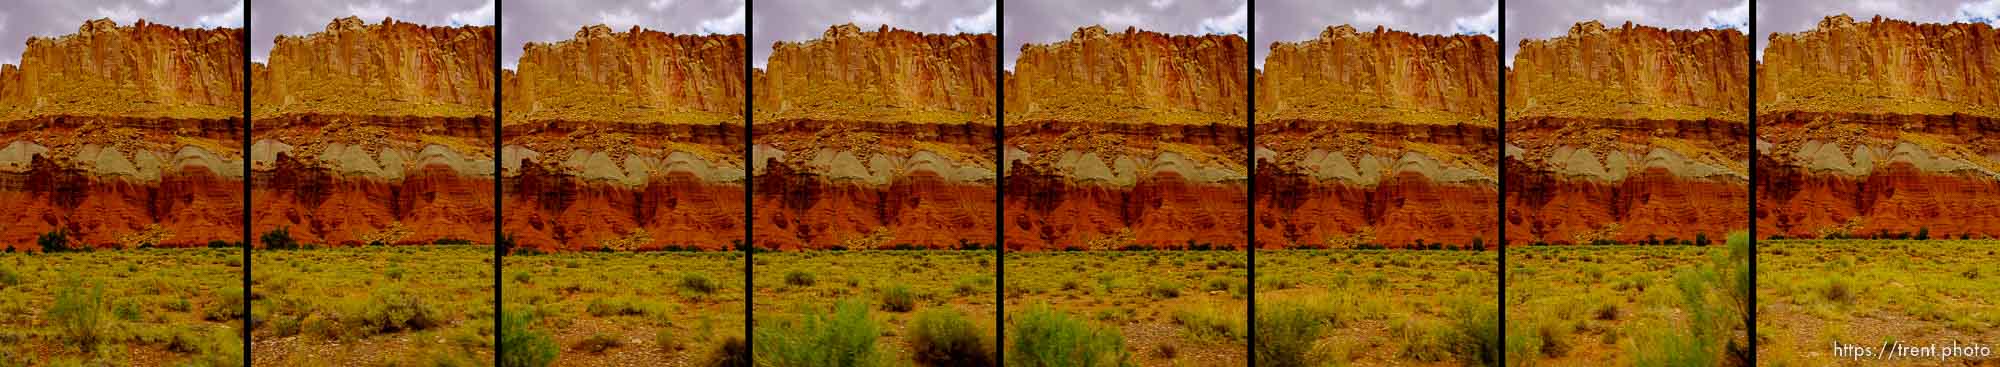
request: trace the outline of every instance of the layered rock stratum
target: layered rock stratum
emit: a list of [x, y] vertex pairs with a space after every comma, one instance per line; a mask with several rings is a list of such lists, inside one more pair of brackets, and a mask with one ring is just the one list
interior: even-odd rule
[[573, 38], [552, 43], [526, 43], [516, 71], [503, 72], [503, 128], [502, 169], [504, 229], [519, 246], [546, 250], [578, 250], [729, 249], [743, 238], [744, 193], [743, 134], [745, 47], [743, 35], [676, 35], [636, 28], [618, 33], [603, 25], [582, 27]]
[[1758, 108], [1758, 235], [1797, 238], [1927, 236], [1933, 238], [1991, 238], [2000, 235], [2000, 30], [1982, 23], [1927, 24], [1880, 18], [1859, 23], [1845, 14], [1823, 18], [1814, 29], [1799, 33], [1772, 35], [1759, 69]]
[[386, 19], [373, 25], [349, 16], [333, 20], [320, 32], [307, 35], [281, 35], [276, 39], [267, 64], [252, 64], [252, 231], [259, 236], [283, 228], [300, 243], [338, 246], [372, 244], [491, 243], [494, 217], [492, 104], [494, 28], [490, 26], [431, 26]]
[[1498, 46], [1491, 37], [1420, 35], [1378, 28], [1365, 34], [1345, 25], [1327, 28], [1314, 40], [1274, 43], [1257, 83], [1258, 187], [1255, 197], [1259, 248], [1399, 246], [1441, 243], [1457, 246], [1498, 244], [1497, 193], [1498, 117]]
[[927, 34], [883, 27], [868, 32], [850, 24], [830, 27], [820, 38], [799, 42], [776, 42], [765, 68], [753, 72], [752, 223], [756, 247], [778, 249], [961, 248], [995, 243], [994, 134], [995, 37], [991, 34]]
[[141, 21], [126, 27], [107, 19], [88, 20], [73, 34], [28, 39], [19, 65], [0, 65], [0, 247], [28, 251], [39, 250], [36, 237], [49, 232], [67, 232], [71, 246], [107, 248], [203, 246], [213, 241], [241, 242], [242, 135], [242, 30], [235, 28], [190, 29]]
[[1748, 227], [1749, 136], [1748, 115], [1748, 38], [1732, 29], [1675, 30], [1630, 24], [1611, 29], [1593, 20], [1574, 25], [1567, 34], [1551, 39], [1522, 41], [1507, 78], [1507, 144], [1504, 148], [1506, 213], [1503, 219], [1510, 244], [1543, 243], [1588, 243], [1603, 240], [1628, 243], [1719, 237]]
[[1005, 214], [1006, 247], [1016, 250], [1155, 248], [1239, 248], [1247, 245], [1247, 143], [1248, 45], [1242, 37], [1231, 35], [1172, 35], [1129, 28], [1116, 34], [1092, 25], [1074, 31], [1069, 39], [1053, 43], [1024, 45], [1014, 70], [1005, 77]]

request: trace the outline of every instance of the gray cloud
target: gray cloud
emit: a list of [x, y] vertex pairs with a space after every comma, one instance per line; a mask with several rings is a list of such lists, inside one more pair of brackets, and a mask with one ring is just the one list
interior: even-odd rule
[[1962, 1], [1862, 0], [1759, 0], [1757, 4], [1758, 33], [1755, 38], [1757, 54], [1760, 59], [1770, 36], [1775, 33], [1797, 33], [1812, 29], [1826, 16], [1846, 14], [1859, 21], [1866, 21], [1878, 15], [1888, 18], [1919, 22], [1941, 23], [1981, 21], [1994, 24], [1994, 12], [2000, 11], [2000, 0]]
[[1747, 0], [1514, 0], [1508, 2], [1504, 15], [1507, 30], [1502, 43], [1505, 50], [1504, 58], [1510, 66], [1520, 40], [1554, 38], [1564, 34], [1576, 23], [1591, 20], [1597, 20], [1613, 28], [1627, 21], [1648, 26], [1679, 29], [1736, 28], [1747, 33], [1748, 17]]
[[87, 19], [110, 18], [119, 24], [129, 26], [141, 19], [154, 23], [193, 28], [212, 28], [217, 27], [240, 28], [242, 21], [242, 0], [132, 0], [112, 1], [38, 0], [15, 0], [0, 8], [0, 63], [17, 64], [25, 48], [27, 38], [35, 36], [49, 37], [75, 33]]
[[806, 0], [759, 0], [753, 5], [752, 60], [755, 67], [763, 68], [775, 41], [801, 41], [817, 38], [833, 25], [854, 23], [867, 31], [885, 24], [891, 27], [927, 33], [991, 33], [997, 17], [995, 3], [991, 0], [856, 0], [834, 1]]
[[1242, 0], [1126, 0], [1104, 1], [1040, 0], [1013, 0], [1007, 2], [1004, 30], [1004, 63], [1011, 71], [1022, 45], [1051, 43], [1067, 39], [1076, 29], [1092, 25], [1101, 25], [1114, 32], [1133, 26], [1146, 30], [1174, 34], [1243, 34], [1247, 27], [1248, 13], [1247, 3]]
[[262, 61], [266, 59], [277, 35], [303, 35], [322, 31], [333, 19], [355, 15], [370, 24], [380, 23], [385, 17], [412, 23], [444, 26], [455, 25], [490, 25], [494, 23], [495, 8], [493, 0], [255, 0], [251, 5], [252, 60]]
[[1253, 45], [1256, 65], [1262, 66], [1271, 42], [1295, 42], [1313, 39], [1329, 26], [1350, 25], [1359, 30], [1368, 31], [1379, 25], [1390, 29], [1422, 34], [1483, 34], [1493, 37], [1497, 36], [1498, 16], [1498, 2], [1491, 0], [1380, 0], [1332, 2], [1316, 0], [1258, 0], [1256, 6], [1256, 32], [1258, 45]]
[[744, 0], [599, 0], [577, 1], [523, 0], [502, 0], [501, 59], [505, 68], [512, 69], [518, 62], [524, 45], [529, 42], [554, 42], [573, 38], [575, 32], [585, 26], [604, 24], [619, 32], [627, 31], [634, 25], [647, 29], [678, 34], [741, 34], [746, 22]]

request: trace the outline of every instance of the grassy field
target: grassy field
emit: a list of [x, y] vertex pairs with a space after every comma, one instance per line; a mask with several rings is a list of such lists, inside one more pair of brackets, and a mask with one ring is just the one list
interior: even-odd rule
[[1740, 365], [1747, 361], [1745, 315], [1749, 290], [1747, 270], [1749, 245], [1746, 237], [1732, 236], [1727, 245], [1509, 247], [1506, 351], [1511, 365], [1633, 365], [1637, 366]]
[[1081, 359], [1099, 363], [1121, 360], [1143, 366], [1187, 366], [1240, 365], [1247, 362], [1247, 268], [1245, 251], [1089, 251], [1081, 252], [1009, 252], [1007, 266], [1008, 360], [1032, 360], [1049, 365], [1072, 365]]
[[1499, 330], [1496, 297], [1498, 290], [1497, 251], [1331, 250], [1259, 250], [1258, 255], [1258, 344], [1256, 353], [1260, 366], [1382, 365], [1479, 365], [1497, 362]]
[[873, 250], [859, 251], [764, 252], [754, 255], [755, 352], [760, 366], [877, 366], [881, 365], [996, 366], [992, 346], [996, 277], [993, 251]]
[[[1933, 344], [1978, 343], [1994, 349], [2000, 342], [2000, 265], [2000, 241], [1795, 240], [1759, 242], [1758, 262], [1758, 305], [1759, 361], [1761, 365], [1786, 366], [1856, 365], [1884, 363], [1872, 358], [1857, 360], [1835, 356], [1833, 343], [1858, 344], [1881, 351], [1883, 343], [1892, 341], [1921, 346]], [[1948, 360], [1899, 360], [1897, 365], [1970, 365], [1966, 359]], [[1999, 357], [1983, 363], [2000, 363]]]
[[378, 365], [472, 366], [489, 364], [492, 359], [493, 332], [492, 246], [437, 245], [433, 246], [382, 246], [289, 250], [257, 250], [253, 252], [253, 364], [262, 365], [313, 366]]
[[566, 366], [704, 366], [731, 353], [724, 349], [742, 347], [744, 258], [740, 252], [589, 252], [505, 257], [504, 297], [508, 316], [506, 350], [510, 359], [531, 366], [559, 365]]
[[163, 365], [232, 366], [241, 365], [242, 250], [233, 248], [212, 249], [145, 249], [73, 253], [0, 254], [0, 366]]

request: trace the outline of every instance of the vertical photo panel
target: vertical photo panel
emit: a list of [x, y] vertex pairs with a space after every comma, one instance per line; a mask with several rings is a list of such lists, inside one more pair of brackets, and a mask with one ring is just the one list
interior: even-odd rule
[[493, 359], [494, 164], [495, 23], [490, 1], [468, 0], [416, 4], [349, 1], [264, 1], [252, 7], [251, 182], [253, 365], [479, 363]]
[[1507, 246], [1506, 357], [1509, 363], [1738, 366], [1752, 364], [1747, 331], [1751, 288], [1748, 190], [1750, 149], [1747, 8], [1738, 1], [1716, 0], [1667, 6], [1549, 1], [1509, 1], [1503, 45], [1508, 68], [1505, 76], [1504, 219]]
[[1760, 240], [1757, 261], [1758, 361], [1771, 365], [1829, 365], [1882, 361], [1928, 365], [1973, 365], [1997, 361], [1990, 351], [2000, 339], [2000, 287], [1995, 287], [1994, 239], [2000, 236], [2000, 105], [2000, 33], [1994, 26], [1996, 8], [1949, 2], [1908, 3], [1908, 9], [1890, 11], [1849, 4], [1794, 1], [1762, 1], [1763, 9], [1800, 9], [1792, 12], [1761, 11], [1758, 22], [1756, 233]]
[[[1404, 9], [1399, 2], [1259, 1], [1257, 38], [1271, 42], [1256, 50], [1257, 234], [1256, 358], [1259, 365], [1304, 366], [1325, 363], [1364, 365], [1426, 364], [1498, 365], [1500, 356], [1483, 347], [1499, 344], [1498, 277], [1499, 46], [1496, 39], [1498, 3], [1488, 0], [1427, 3], [1435, 8]], [[1356, 19], [1343, 24], [1322, 19], [1348, 19], [1353, 12], [1392, 8], [1405, 15], [1390, 22]]]
[[0, 365], [163, 365], [241, 363], [244, 295], [242, 291], [243, 93], [244, 70], [242, 8], [225, 1], [190, 2], [154, 12], [111, 14], [65, 1], [17, 1], [0, 10], [0, 104], [0, 256]]
[[[501, 171], [503, 227], [502, 332], [506, 334], [502, 362], [526, 365], [599, 366], [624, 365], [711, 365], [744, 358], [744, 315], [744, 179], [745, 39], [742, 1], [684, 2], [649, 8], [645, 1], [505, 1], [501, 5], [511, 15], [502, 27]], [[598, 14], [630, 12], [628, 20], [604, 19]]]
[[1248, 157], [1249, 46], [1246, 41], [1248, 2], [1226, 0], [1166, 2], [1119, 1], [1083, 4], [1055, 1], [1009, 1], [1007, 5], [1004, 137], [1004, 236], [1006, 252], [1006, 358], [1009, 365], [1240, 365], [1248, 362]]
[[754, 11], [752, 145], [753, 347], [756, 363], [767, 366], [874, 365], [994, 366], [997, 275], [995, 162], [996, 2], [988, 0], [918, 2], [877, 0], [869, 1], [757, 1]]

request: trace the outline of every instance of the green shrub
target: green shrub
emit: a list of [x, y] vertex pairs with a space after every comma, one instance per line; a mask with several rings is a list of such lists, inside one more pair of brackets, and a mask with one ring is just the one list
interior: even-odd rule
[[1258, 342], [1255, 348], [1254, 355], [1259, 366], [1298, 367], [1311, 365], [1309, 355], [1320, 336], [1323, 328], [1326, 324], [1321, 317], [1304, 305], [1294, 302], [1273, 302], [1267, 306], [1259, 309], [1256, 316], [1256, 338]]
[[278, 228], [260, 236], [260, 241], [265, 245], [265, 249], [280, 250], [298, 249], [300, 246], [289, 234], [288, 229], [284, 228]]
[[21, 281], [19, 274], [10, 268], [2, 266], [0, 266], [0, 289], [4, 289], [10, 287], [19, 285]]
[[217, 328], [210, 331], [205, 338], [195, 341], [193, 352], [197, 352], [196, 357], [182, 365], [192, 367], [238, 367], [242, 366], [243, 357], [242, 352], [243, 348], [241, 336], [230, 331], [233, 329]]
[[880, 290], [881, 306], [884, 311], [897, 312], [908, 312], [914, 310], [917, 306], [919, 297], [910, 286], [903, 284], [896, 284], [884, 287]]
[[1487, 366], [1499, 366], [1503, 348], [1515, 348], [1514, 339], [1508, 339], [1509, 343], [1503, 346], [1497, 306], [1481, 300], [1471, 299], [1453, 300], [1452, 319], [1455, 323], [1455, 351], [1466, 363]]
[[985, 367], [996, 366], [996, 358], [985, 337], [988, 333], [981, 331], [960, 312], [949, 308], [933, 308], [917, 314], [908, 327], [913, 357], [919, 364], [930, 366], [964, 366]]
[[1542, 355], [1550, 357], [1563, 357], [1572, 349], [1570, 341], [1571, 328], [1559, 322], [1543, 322], [1536, 326], [1537, 338], [1542, 341], [1540, 351]]
[[244, 298], [241, 288], [221, 288], [217, 294], [219, 301], [204, 310], [206, 320], [215, 321], [227, 321], [241, 318], [244, 310]]
[[113, 305], [112, 312], [118, 319], [130, 322], [139, 321], [143, 316], [142, 312], [137, 302], [130, 300], [120, 300]]
[[57, 231], [49, 232], [38, 236], [37, 243], [43, 252], [49, 253], [65, 252], [83, 250], [79, 247], [71, 247], [70, 244], [67, 231], [59, 229]]
[[1094, 327], [1068, 314], [1053, 310], [1045, 305], [1035, 305], [1015, 317], [1013, 321], [1007, 365], [1012, 366], [1053, 367], [1093, 366], [1125, 366], [1129, 364], [1130, 355], [1125, 349], [1123, 336], [1115, 329]]
[[1149, 285], [1145, 291], [1145, 295], [1158, 299], [1166, 299], [1181, 297], [1181, 290], [1183, 286], [1180, 282], [1171, 280], [1159, 280]]
[[875, 348], [877, 339], [881, 336], [881, 327], [869, 316], [866, 304], [859, 300], [847, 299], [836, 302], [831, 314], [824, 314], [811, 310], [804, 311], [800, 319], [761, 323], [754, 338], [757, 361], [770, 361], [765, 365], [799, 367], [865, 367], [883, 365], [883, 357]]
[[599, 353], [622, 346], [623, 342], [615, 336], [602, 333], [593, 333], [592, 335], [579, 342], [574, 349], [585, 351], [592, 353]]
[[672, 327], [662, 327], [654, 334], [653, 341], [655, 345], [661, 352], [670, 353], [678, 351], [685, 348], [685, 343], [677, 337], [677, 334]]
[[699, 273], [686, 273], [682, 275], [678, 285], [679, 289], [691, 293], [703, 295], [710, 295], [719, 291], [722, 287], [719, 283]]
[[346, 324], [377, 333], [389, 333], [408, 330], [421, 330], [435, 327], [443, 323], [443, 316], [440, 311], [416, 295], [410, 293], [399, 287], [388, 287], [376, 290], [358, 312], [353, 312]]
[[701, 361], [701, 365], [707, 367], [750, 367], [750, 354], [749, 345], [740, 337], [732, 335], [727, 337]]
[[1240, 339], [1245, 336], [1245, 325], [1238, 319], [1230, 315], [1241, 315], [1240, 313], [1226, 314], [1213, 307], [1199, 306], [1177, 310], [1173, 315], [1173, 321], [1182, 327], [1191, 338], [1199, 340], [1224, 341]]
[[93, 282], [87, 289], [81, 278], [70, 277], [64, 280], [58, 288], [55, 302], [46, 312], [47, 317], [57, 325], [65, 342], [84, 351], [92, 351], [104, 338], [104, 288], [102, 284]]
[[989, 275], [977, 275], [962, 278], [957, 281], [954, 286], [954, 292], [961, 296], [972, 296], [985, 293], [994, 285], [995, 281], [993, 277]]
[[507, 310], [502, 315], [500, 335], [500, 349], [503, 353], [500, 357], [501, 365], [507, 367], [543, 367], [551, 365], [560, 352], [553, 338], [546, 332], [532, 329], [536, 318], [531, 311]]
[[654, 302], [626, 297], [593, 298], [586, 306], [586, 313], [598, 317], [621, 316], [643, 316], [664, 314], [664, 306]]
[[816, 284], [816, 277], [811, 273], [799, 270], [793, 270], [786, 273], [784, 277], [784, 281], [788, 285], [796, 287], [810, 287]]

